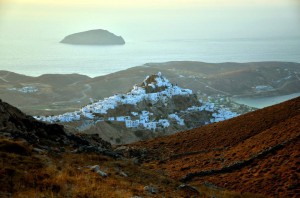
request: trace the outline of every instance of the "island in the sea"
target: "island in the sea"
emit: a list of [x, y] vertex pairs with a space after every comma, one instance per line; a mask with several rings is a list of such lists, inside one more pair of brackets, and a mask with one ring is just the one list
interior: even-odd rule
[[118, 36], [106, 30], [98, 29], [94, 30], [92, 30], [76, 33], [66, 36], [60, 43], [70, 44], [77, 45], [124, 45], [125, 43], [124, 39], [120, 36]]

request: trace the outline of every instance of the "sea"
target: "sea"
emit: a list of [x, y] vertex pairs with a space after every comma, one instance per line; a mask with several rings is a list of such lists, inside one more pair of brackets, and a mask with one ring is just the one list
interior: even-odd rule
[[299, 93], [295, 93], [286, 95], [267, 97], [258, 97], [236, 98], [232, 98], [233, 101], [237, 103], [246, 105], [251, 107], [260, 108], [264, 108], [273, 105], [289, 100], [300, 96], [300, 92], [297, 92]]
[[[219, 39], [215, 38], [207, 39], [176, 39], [160, 38], [151, 39], [151, 37], [130, 39], [125, 38], [126, 44], [118, 46], [84, 46], [63, 44], [58, 41], [63, 38], [58, 36], [48, 37], [40, 37], [36, 36], [15, 38], [12, 40], [0, 35], [0, 70], [5, 70], [27, 75], [32, 76], [38, 76], [44, 74], [64, 74], [77, 73], [93, 77], [105, 75], [136, 66], [141, 66], [146, 63], [156, 63], [172, 61], [197, 61], [213, 63], [230, 62], [250, 62], [269, 61], [300, 62], [300, 37], [280, 38], [227, 38]], [[299, 96], [299, 92], [295, 94], [270, 98], [234, 98], [236, 102], [259, 108], [261, 108], [271, 105]]]
[[7, 70], [22, 74], [33, 76], [37, 76], [48, 73], [64, 74], [69, 73], [77, 73], [87, 75], [91, 77], [104, 75], [147, 63], [174, 61], [198, 61], [214, 63], [227, 62], [247, 62], [270, 61], [277, 61], [300, 62], [300, 37], [280, 38], [226, 38], [221, 39], [215, 38], [206, 39], [202, 38], [196, 39], [169, 39], [133, 38], [125, 39], [126, 44], [119, 46], [82, 46], [63, 44], [59, 42], [62, 38], [57, 37], [49, 38], [30, 37], [27, 39], [8, 39], [4, 37], [0, 37], [0, 70]]

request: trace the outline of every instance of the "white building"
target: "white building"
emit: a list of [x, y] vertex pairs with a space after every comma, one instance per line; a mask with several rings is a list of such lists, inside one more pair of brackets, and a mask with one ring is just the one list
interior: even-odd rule
[[131, 121], [133, 120], [126, 120], [125, 123], [126, 128], [137, 128], [139, 125], [139, 120]]

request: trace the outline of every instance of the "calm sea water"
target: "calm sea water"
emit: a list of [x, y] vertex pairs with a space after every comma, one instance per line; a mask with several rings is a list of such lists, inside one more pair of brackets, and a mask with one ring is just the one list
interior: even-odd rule
[[258, 98], [232, 98], [233, 100], [234, 101], [238, 103], [247, 105], [253, 107], [258, 108], [262, 108], [276, 104], [286, 101], [290, 99], [295, 98], [300, 96], [300, 93], [296, 93], [292, 94], [279, 96], [270, 97]]
[[48, 39], [34, 40], [16, 39], [12, 41], [2, 37], [0, 40], [0, 70], [7, 70], [27, 75], [36, 76], [47, 73], [78, 73], [87, 75], [92, 77], [111, 73], [131, 67], [141, 65], [148, 62], [185, 61], [222, 62], [242, 62], [265, 61], [283, 61], [300, 62], [300, 38], [270, 39], [198, 39], [148, 40], [144, 39], [134, 40], [127, 40], [125, 46], [77, 46], [62, 44], [59, 43], [59, 39]]

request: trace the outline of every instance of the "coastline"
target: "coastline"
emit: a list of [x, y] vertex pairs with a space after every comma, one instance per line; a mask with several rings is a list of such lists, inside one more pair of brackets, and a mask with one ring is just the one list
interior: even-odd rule
[[91, 77], [85, 75], [75, 74], [46, 74], [36, 77], [28, 76], [6, 71], [0, 71], [0, 98], [19, 108], [28, 114], [39, 115], [59, 114], [73, 110], [89, 104], [91, 100], [95, 101], [109, 97], [119, 93], [126, 93], [131, 89], [133, 85], [140, 83], [146, 76], [160, 72], [174, 83], [184, 88], [190, 89], [200, 97], [217, 97], [221, 96], [229, 99], [237, 96], [241, 98], [258, 96], [262, 98], [282, 96], [291, 94], [300, 93], [299, 80], [300, 82], [300, 63], [284, 62], [272, 62], [228, 63], [210, 63], [191, 61], [173, 61], [161, 63], [147, 63], [141, 66], [133, 67], [103, 76]]
[[249, 61], [241, 62], [209, 62], [190, 60], [175, 60], [173, 61], [153, 62], [147, 62], [143, 64], [135, 66], [129, 66], [125, 68], [111, 72], [100, 75], [95, 75], [97, 74], [91, 75], [87, 75], [81, 72], [67, 72], [63, 71], [63, 73], [59, 72], [58, 73], [52, 72], [37, 74], [29, 74], [26, 72], [19, 72], [15, 70], [0, 69], [0, 73], [13, 73], [19, 75], [30, 77], [40, 77], [44, 75], [78, 75], [85, 76], [90, 78], [94, 78], [101, 77], [114, 74], [116, 73], [125, 71], [137, 68], [141, 68], [154, 66], [161, 65], [161, 66], [168, 65], [173, 63], [178, 64], [183, 64], [181, 65], [192, 63], [207, 65], [214, 65], [235, 64], [240, 64], [245, 66], [249, 65], [258, 64], [281, 64], [279, 63], [286, 64], [299, 64], [300, 66], [300, 60], [299, 62], [287, 61], [275, 61], [271, 60], [261, 61], [253, 61], [247, 62]]
[[83, 46], [65, 45], [57, 42], [57, 38], [52, 38], [48, 40], [19, 40], [12, 46], [10, 40], [4, 40], [4, 38], [0, 38], [1, 47], [0, 52], [0, 65], [2, 70], [7, 70], [32, 76], [38, 76], [43, 74], [56, 73], [66, 74], [67, 73], [77, 73], [87, 75], [91, 77], [101, 76], [127, 69], [136, 66], [140, 66], [146, 63], [161, 63], [171, 61], [192, 61], [212, 63], [239, 62], [237, 63], [258, 62], [269, 60], [271, 61], [292, 62], [300, 62], [300, 48], [300, 38], [266, 40], [268, 39], [227, 39], [223, 40], [213, 39], [208, 40], [202, 39], [194, 39], [190, 40], [182, 39], [173, 40], [133, 39], [129, 39], [124, 46]]

